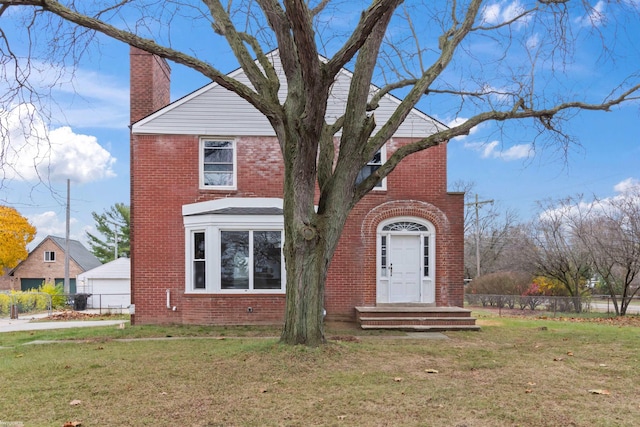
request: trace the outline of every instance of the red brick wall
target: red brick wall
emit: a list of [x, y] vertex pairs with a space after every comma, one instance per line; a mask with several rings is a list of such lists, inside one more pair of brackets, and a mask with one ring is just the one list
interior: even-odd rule
[[136, 122], [170, 103], [170, 68], [168, 64], [164, 59], [150, 54], [134, 47], [130, 47], [130, 85], [131, 89], [130, 98], [130, 119], [132, 123]]
[[[221, 294], [185, 295], [185, 248], [182, 205], [228, 197], [282, 197], [283, 174], [281, 154], [275, 138], [261, 137], [240, 137], [236, 139], [238, 167], [237, 191], [199, 190], [199, 138], [194, 136], [162, 135], [131, 135], [131, 185], [132, 301], [137, 309], [132, 321], [139, 323], [247, 324], [282, 322], [285, 296], [281, 294], [237, 295]], [[436, 300], [438, 305], [462, 305], [463, 279], [463, 195], [446, 193], [446, 144], [412, 155], [387, 178], [387, 190], [369, 194], [353, 209], [330, 268], [326, 290], [326, 308], [330, 318], [354, 319], [354, 306], [376, 304], [376, 229], [380, 221], [395, 216], [417, 216], [431, 221], [436, 229]], [[168, 102], [168, 68], [165, 63], [132, 49], [131, 112], [132, 121], [139, 120]], [[395, 139], [387, 149], [388, 156], [400, 145], [407, 143], [408, 139]], [[176, 306], [176, 311], [166, 308], [167, 290], [170, 294], [170, 306]], [[148, 93], [155, 85], [159, 86], [157, 93]]]

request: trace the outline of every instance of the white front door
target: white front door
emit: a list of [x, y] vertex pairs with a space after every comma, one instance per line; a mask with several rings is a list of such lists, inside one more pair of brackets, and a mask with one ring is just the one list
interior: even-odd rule
[[421, 271], [420, 248], [421, 237], [418, 235], [401, 235], [395, 234], [390, 237], [389, 260], [389, 303], [408, 303], [421, 302]]

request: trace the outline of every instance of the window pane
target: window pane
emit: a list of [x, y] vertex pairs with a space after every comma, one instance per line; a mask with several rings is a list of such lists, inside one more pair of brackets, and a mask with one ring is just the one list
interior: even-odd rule
[[233, 165], [231, 164], [204, 164], [204, 170], [207, 172], [211, 171], [216, 172], [220, 171], [223, 172], [232, 172], [233, 170]]
[[429, 238], [428, 236], [424, 236], [423, 251], [424, 256], [423, 261], [423, 276], [428, 277], [430, 272], [429, 271]]
[[233, 186], [233, 174], [227, 173], [222, 173], [208, 172], [204, 174], [204, 184], [208, 186]]
[[204, 154], [204, 162], [224, 162], [233, 163], [233, 149], [205, 149]]
[[254, 289], [281, 289], [281, 265], [282, 261], [281, 244], [281, 231], [256, 231], [253, 233], [254, 245], [253, 251], [254, 261]]
[[204, 141], [204, 144], [205, 148], [231, 148], [234, 146], [233, 145], [232, 141]]
[[205, 232], [197, 232], [193, 234], [193, 289], [206, 289], [205, 271], [206, 269], [205, 254]]
[[206, 285], [205, 276], [205, 265], [206, 265], [205, 261], [194, 261], [193, 275], [194, 281], [193, 285], [194, 289], [205, 289]]
[[386, 278], [387, 274], [387, 240], [386, 236], [381, 236], [381, 276]]
[[250, 261], [249, 256], [249, 231], [221, 231], [221, 289], [249, 289], [249, 265]]
[[[360, 171], [356, 179], [356, 184], [360, 183], [378, 169], [381, 167], [382, 161], [381, 151], [379, 149], [374, 156]], [[382, 182], [378, 182], [375, 187], [382, 187]]]
[[378, 150], [371, 161], [367, 164], [372, 165], [381, 165], [382, 163], [381, 155], [381, 151], [379, 150]]

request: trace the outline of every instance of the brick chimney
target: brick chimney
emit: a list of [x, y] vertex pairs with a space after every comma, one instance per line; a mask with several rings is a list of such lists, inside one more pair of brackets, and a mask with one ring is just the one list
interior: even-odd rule
[[166, 60], [157, 56], [132, 46], [130, 48], [130, 119], [132, 124], [138, 121], [170, 103], [170, 68]]

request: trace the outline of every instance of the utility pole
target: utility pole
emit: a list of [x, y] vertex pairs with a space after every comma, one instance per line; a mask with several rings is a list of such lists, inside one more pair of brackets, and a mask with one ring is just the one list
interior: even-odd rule
[[70, 179], [67, 179], [67, 189], [66, 212], [66, 223], [65, 246], [64, 273], [64, 282], [63, 287], [65, 295], [71, 293], [70, 285], [70, 281], [69, 262], [70, 256], [69, 252], [70, 248], [69, 238], [70, 234]]
[[118, 260], [118, 228], [119, 224], [113, 221], [111, 221], [107, 219], [105, 219], [106, 222], [111, 224], [114, 225], [114, 244], [115, 242], [114, 251], [114, 260]]
[[476, 277], [479, 277], [481, 272], [480, 267], [480, 238], [479, 215], [479, 209], [482, 205], [490, 203], [492, 204], [494, 201], [492, 198], [491, 200], [479, 201], [478, 193], [475, 196], [475, 202], [465, 204], [465, 206], [475, 206], [475, 214], [476, 236], [476, 259], [477, 273]]

